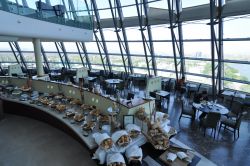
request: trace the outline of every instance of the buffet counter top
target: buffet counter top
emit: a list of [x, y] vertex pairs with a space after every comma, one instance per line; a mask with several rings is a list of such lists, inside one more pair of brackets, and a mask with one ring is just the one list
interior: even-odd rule
[[[127, 99], [120, 99], [120, 101], [118, 101], [114, 98], [108, 95], [100, 94], [92, 92], [91, 92], [87, 89], [81, 89], [80, 87], [76, 85], [58, 82], [52, 81], [36, 80], [32, 80], [32, 90], [35, 91], [46, 93], [51, 93], [56, 94], [61, 93], [68, 97], [72, 97], [78, 99], [80, 99], [82, 103], [87, 104], [93, 104], [94, 102], [98, 109], [102, 111], [106, 111], [108, 107], [112, 106], [114, 102], [118, 104], [118, 105], [122, 107], [122, 115], [127, 114], [132, 114], [136, 111], [133, 110], [136, 109], [140, 107], [144, 107], [147, 113], [148, 112], [149, 113], [151, 108], [151, 112], [154, 102], [155, 101], [150, 101], [139, 98], [132, 99], [130, 103]], [[19, 88], [26, 84], [27, 80], [27, 78], [22, 78], [6, 76], [1, 76], [0, 79], [0, 84], [5, 85], [13, 85], [19, 87]], [[100, 108], [98, 104], [98, 103], [101, 103]], [[129, 110], [131, 109], [132, 111]]]
[[[83, 124], [80, 122], [75, 122], [72, 118], [68, 118], [65, 116], [65, 112], [59, 112], [55, 110], [50, 108], [49, 106], [33, 104], [30, 104], [30, 100], [26, 101], [20, 101], [19, 98], [16, 98], [10, 95], [2, 94], [1, 94], [0, 98], [3, 102], [4, 103], [4, 107], [6, 107], [6, 103], [4, 102], [10, 102], [9, 105], [11, 105], [16, 108], [21, 108], [20, 105], [24, 105], [32, 108], [34, 109], [29, 110], [28, 114], [33, 114], [38, 112], [31, 112], [37, 110], [50, 116], [59, 121], [65, 125], [77, 135], [84, 143], [90, 150], [96, 149], [98, 145], [96, 143], [93, 137], [92, 138], [92, 133], [98, 132], [102, 132], [97, 128], [92, 132], [86, 136], [84, 130], [83, 132], [81, 125]], [[140, 136], [132, 140], [132, 144], [137, 144], [141, 145], [145, 143], [146, 143], [146, 138], [142, 135], [140, 135]], [[22, 110], [18, 109], [14, 110], [12, 108], [10, 113], [11, 113], [23, 115], [22, 112], [27, 110]], [[4, 111], [8, 113], [10, 111], [8, 105], [7, 108], [4, 108]], [[68, 108], [71, 109], [73, 108]]]

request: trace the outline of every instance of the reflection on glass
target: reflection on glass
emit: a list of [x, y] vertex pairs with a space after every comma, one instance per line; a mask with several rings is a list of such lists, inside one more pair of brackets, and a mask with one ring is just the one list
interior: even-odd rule
[[81, 28], [91, 29], [92, 27], [91, 19], [88, 13], [86, 5], [84, 2], [78, 2], [78, 0], [66, 0], [60, 1], [62, 0], [40, 1], [36, 1], [30, 0], [24, 1], [16, 0], [6, 1], [8, 0], [4, 0], [2, 1], [1, 2], [1, 10], [5, 10], [5, 11], [37, 19], [64, 25], [76, 27]]

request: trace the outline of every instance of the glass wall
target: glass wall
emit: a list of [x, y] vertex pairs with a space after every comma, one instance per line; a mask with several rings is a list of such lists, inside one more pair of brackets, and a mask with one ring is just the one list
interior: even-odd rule
[[[222, 78], [224, 80], [224, 87], [243, 91], [250, 92], [249, 88], [250, 76], [249, 72], [250, 70], [250, 15], [237, 16], [224, 18], [224, 22], [223, 63]], [[155, 55], [151, 58], [149, 38], [147, 29], [143, 31], [146, 41], [146, 52], [143, 44], [143, 40], [139, 26], [125, 27], [127, 42], [134, 71], [136, 73], [148, 74], [148, 72], [145, 54], [149, 57], [149, 69], [152, 70], [152, 61], [156, 61], [157, 75], [165, 77], [175, 78], [175, 64], [169, 24], [151, 25], [152, 43]], [[211, 84], [211, 78], [212, 74], [211, 67], [211, 57], [210, 26], [208, 23], [211, 21], [207, 19], [205, 20], [200, 20], [184, 22], [182, 27], [183, 29], [183, 37], [184, 55], [186, 75], [187, 80], [202, 83]], [[125, 71], [121, 53], [123, 53], [125, 58], [126, 66], [128, 65], [124, 38], [121, 27], [119, 27], [119, 34], [122, 46], [122, 51], [120, 48], [115, 28], [103, 28], [104, 37], [110, 62], [114, 71]], [[95, 41], [85, 43], [87, 54], [91, 64], [92, 69], [103, 70], [102, 56], [105, 65], [107, 65], [101, 37], [99, 31], [96, 34], [99, 44]], [[54, 42], [42, 42], [43, 47], [51, 69], [60, 69], [63, 65]], [[64, 42], [66, 52], [72, 68], [77, 68], [82, 66], [81, 59], [75, 42]], [[2, 67], [6, 68], [9, 64], [16, 63], [15, 57], [11, 50], [8, 42], [0, 42], [0, 63]], [[32, 42], [18, 42], [24, 57], [29, 68], [35, 68], [33, 48]], [[121, 1], [123, 16], [128, 17], [133, 17], [139, 24], [139, 20], [136, 20], [137, 15], [137, 11], [134, 0]], [[107, 19], [112, 26], [113, 22], [109, 4], [107, 0], [100, 1], [96, 0], [98, 9], [101, 19]], [[182, 0], [182, 7], [191, 7], [199, 5], [205, 5], [210, 2], [206, 0], [194, 1]], [[160, 1], [154, 0], [150, 0], [149, 7], [154, 7], [163, 9], [167, 9], [167, 0]], [[60, 53], [63, 55], [62, 49], [59, 49]], [[82, 49], [80, 54], [85, 55]], [[114, 1], [111, 1], [113, 6], [115, 6]], [[176, 27], [175, 34], [179, 34], [178, 33]], [[177, 56], [177, 62], [181, 59]], [[140, 14], [144, 14], [143, 9]], [[118, 16], [117, 10], [115, 15]], [[123, 21], [127, 21], [125, 17]], [[216, 32], [219, 29], [215, 28]], [[178, 36], [176, 36], [177, 40], [178, 43]], [[91, 4], [90, 0], [87, 1]]]

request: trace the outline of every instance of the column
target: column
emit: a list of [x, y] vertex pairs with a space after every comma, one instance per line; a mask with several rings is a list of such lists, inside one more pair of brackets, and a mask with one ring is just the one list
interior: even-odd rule
[[43, 65], [41, 51], [41, 44], [40, 39], [33, 39], [33, 43], [35, 56], [36, 66], [37, 72], [37, 76], [40, 77], [44, 75]]

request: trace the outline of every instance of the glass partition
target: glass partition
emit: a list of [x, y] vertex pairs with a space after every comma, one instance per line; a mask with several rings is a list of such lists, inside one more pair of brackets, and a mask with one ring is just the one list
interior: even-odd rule
[[84, 1], [82, 0], [35, 0], [37, 1], [31, 0], [1, 0], [0, 5], [0, 10], [2, 10], [16, 14], [41, 20], [69, 26], [80, 28], [88, 29], [92, 29], [92, 22], [91, 18], [88, 13], [87, 7]]

